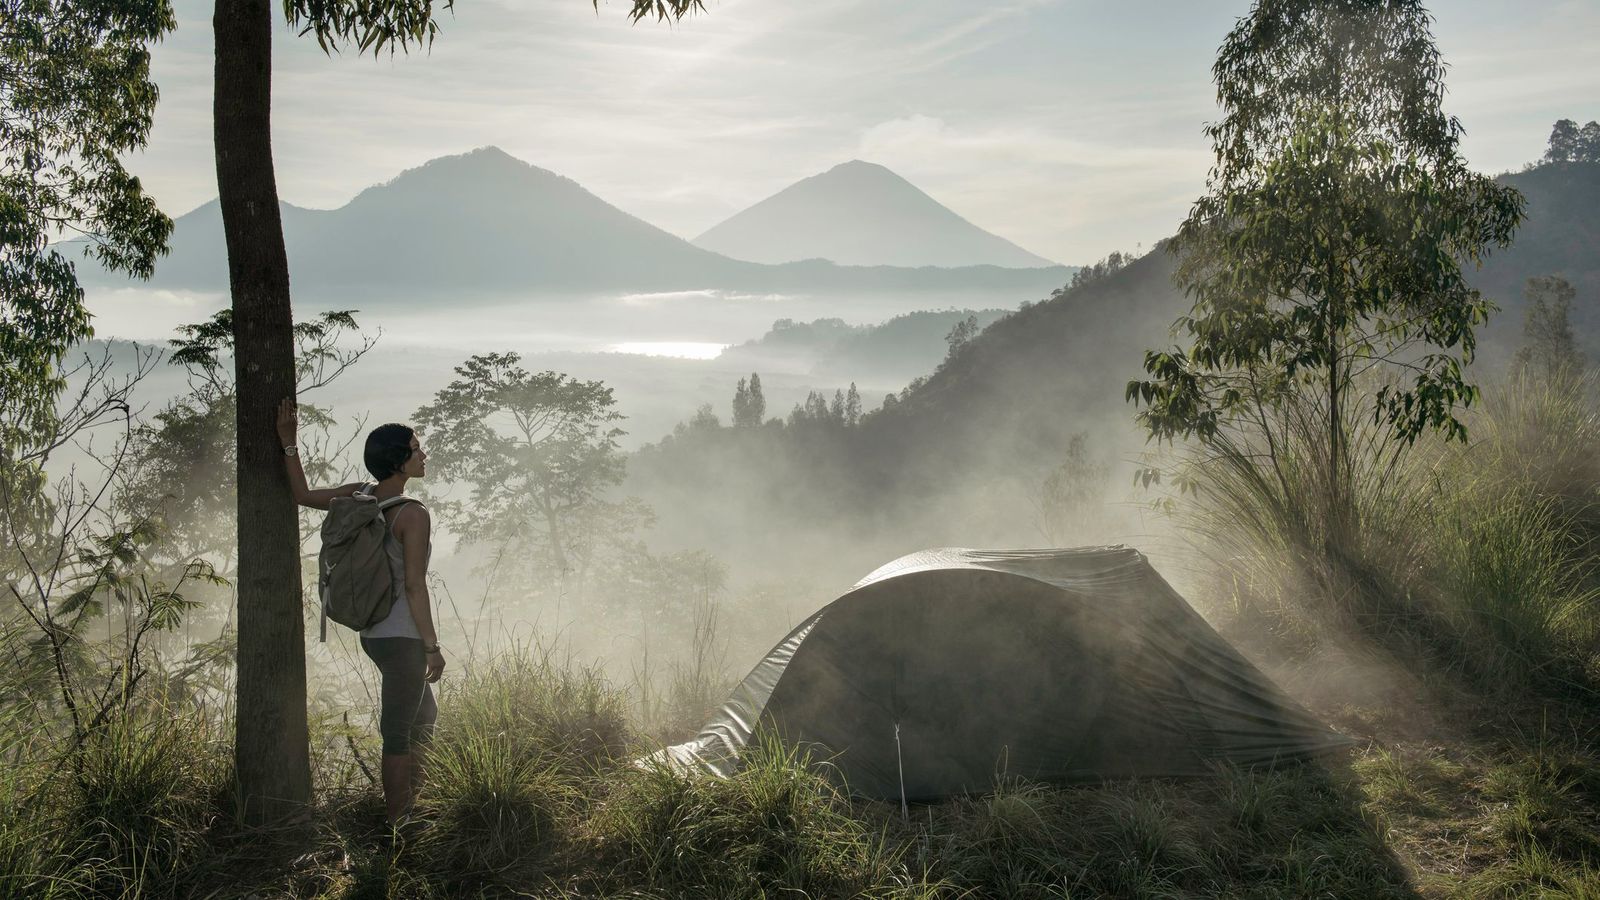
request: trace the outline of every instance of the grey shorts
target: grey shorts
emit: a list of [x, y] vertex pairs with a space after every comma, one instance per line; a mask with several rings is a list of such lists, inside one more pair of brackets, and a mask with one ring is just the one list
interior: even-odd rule
[[425, 682], [426, 662], [422, 640], [407, 637], [369, 638], [361, 637], [361, 647], [378, 667], [381, 676], [380, 703], [380, 730], [384, 755], [408, 755], [413, 743], [425, 744], [430, 737], [437, 714], [437, 706], [430, 686]]

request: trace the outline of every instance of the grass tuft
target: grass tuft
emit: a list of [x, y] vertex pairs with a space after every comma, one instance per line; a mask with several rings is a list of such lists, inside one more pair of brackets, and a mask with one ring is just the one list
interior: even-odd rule
[[503, 655], [476, 671], [443, 698], [441, 718], [424, 758], [427, 781], [417, 801], [424, 829], [414, 843], [419, 865], [456, 890], [477, 889], [487, 885], [513, 885], [535, 876], [583, 804], [582, 785], [607, 777], [627, 754], [631, 743], [626, 698], [593, 670], [562, 665], [548, 653]]
[[1488, 829], [1508, 848], [1523, 850], [1533, 847], [1558, 859], [1600, 865], [1600, 820], [1593, 805], [1600, 800], [1600, 768], [1595, 762], [1563, 750], [1538, 746], [1533, 752], [1508, 759], [1489, 769], [1482, 779], [1482, 790], [1488, 806]]
[[910, 887], [897, 853], [852, 814], [850, 803], [804, 751], [787, 749], [770, 737], [757, 740], [746, 753], [742, 770], [728, 779], [713, 779], [682, 772], [662, 763], [648, 764], [627, 773], [599, 809], [589, 838], [607, 868], [605, 881], [615, 886], [632, 885], [667, 896], [761, 897], [789, 893], [826, 897], [891, 896]]
[[1388, 813], [1406, 813], [1420, 815], [1438, 815], [1444, 813], [1450, 804], [1450, 799], [1462, 791], [1462, 767], [1434, 754], [1410, 754], [1397, 750], [1377, 748], [1355, 763], [1355, 769], [1360, 774], [1369, 803], [1375, 808]]
[[206, 834], [220, 817], [221, 799], [226, 796], [229, 758], [212, 722], [201, 716], [158, 708], [116, 716], [88, 735], [75, 760], [68, 758], [62, 794], [70, 827], [70, 852], [87, 874], [95, 894], [134, 896], [171, 889], [181, 874], [203, 851]]

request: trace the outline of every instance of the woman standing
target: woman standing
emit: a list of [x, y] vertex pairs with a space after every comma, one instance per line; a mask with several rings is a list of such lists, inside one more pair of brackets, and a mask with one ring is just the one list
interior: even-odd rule
[[[390, 528], [386, 543], [393, 575], [394, 602], [387, 617], [361, 631], [361, 646], [381, 672], [380, 730], [383, 745], [382, 776], [387, 821], [393, 826], [401, 823], [410, 810], [415, 789], [421, 784], [423, 755], [438, 711], [430, 684], [439, 680], [445, 666], [432, 616], [426, 574], [431, 548], [431, 519], [422, 503], [404, 499], [383, 511]], [[291, 489], [296, 504], [326, 511], [331, 500], [360, 492], [373, 495], [380, 501], [402, 496], [409, 479], [424, 477], [427, 456], [413, 430], [402, 424], [385, 424], [373, 430], [366, 439], [363, 462], [376, 482], [353, 483], [326, 489], [309, 489], [298, 455], [296, 405], [288, 397], [279, 404], [277, 423]]]

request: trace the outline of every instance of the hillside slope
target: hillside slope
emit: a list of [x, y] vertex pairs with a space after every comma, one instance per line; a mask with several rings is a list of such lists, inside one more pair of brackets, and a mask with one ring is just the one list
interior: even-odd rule
[[764, 336], [725, 348], [716, 359], [719, 364], [740, 366], [760, 372], [783, 371], [809, 374], [822, 379], [877, 385], [896, 391], [913, 378], [934, 368], [947, 351], [947, 336], [958, 323], [972, 316], [981, 329], [1009, 313], [1002, 309], [949, 309], [917, 311], [896, 316], [879, 324], [851, 325], [836, 317], [805, 322], [780, 318]]
[[1600, 358], [1600, 163], [1545, 164], [1525, 171], [1503, 175], [1497, 180], [1517, 188], [1527, 199], [1526, 215], [1511, 248], [1491, 254], [1482, 269], [1468, 276], [1501, 310], [1482, 331], [1486, 361], [1502, 363], [1519, 343], [1523, 317], [1523, 285], [1529, 276], [1558, 274], [1570, 281], [1578, 291], [1571, 315], [1574, 329], [1592, 361]]
[[[1132, 410], [1122, 399], [1126, 381], [1141, 376], [1144, 351], [1171, 345], [1170, 325], [1190, 305], [1171, 281], [1175, 261], [1161, 248], [1116, 273], [997, 321], [901, 405], [870, 426], [911, 453], [963, 460], [976, 457], [976, 446], [992, 447], [1021, 462], [1057, 443], [1068, 419], [1130, 429]], [[1521, 343], [1523, 285], [1528, 277], [1561, 273], [1579, 289], [1572, 320], [1581, 343], [1593, 352], [1600, 344], [1600, 164], [1545, 165], [1498, 179], [1523, 191], [1527, 199], [1526, 218], [1511, 248], [1490, 254], [1481, 269], [1468, 271], [1468, 279], [1502, 308], [1480, 334], [1480, 378], [1504, 363]]]
[[[1170, 325], [1190, 304], [1172, 282], [1175, 261], [1162, 247], [1122, 269], [1002, 317], [900, 397], [895, 406], [875, 412], [854, 429], [768, 428], [754, 434], [696, 435], [649, 448], [638, 457], [633, 484], [661, 512], [662, 534], [692, 536], [724, 558], [780, 553], [782, 541], [799, 534], [816, 541], [819, 553], [879, 556], [929, 546], [1025, 546], [1041, 540], [1028, 517], [1043, 480], [1061, 460], [1074, 435], [1084, 435], [1115, 486], [1128, 485], [1135, 457], [1145, 445], [1122, 394], [1127, 381], [1141, 376], [1145, 351], [1173, 345]], [[1529, 195], [1527, 223], [1513, 250], [1493, 254], [1471, 277], [1505, 308], [1482, 338], [1478, 377], [1490, 376], [1521, 341], [1521, 285], [1528, 276], [1566, 272], [1580, 287], [1577, 320], [1582, 341], [1592, 349], [1600, 342], [1600, 317], [1595, 316], [1595, 241], [1582, 239], [1600, 229], [1600, 204], [1581, 202], [1599, 167], [1550, 171], [1548, 167], [1503, 177]], [[747, 518], [764, 526], [729, 530], [724, 523]]]

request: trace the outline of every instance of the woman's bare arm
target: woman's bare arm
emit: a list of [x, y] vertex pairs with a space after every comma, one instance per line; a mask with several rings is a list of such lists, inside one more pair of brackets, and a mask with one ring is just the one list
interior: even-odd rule
[[[285, 453], [286, 470], [293, 498], [298, 505], [324, 510], [328, 509], [331, 499], [350, 496], [362, 487], [362, 483], [351, 483], [334, 488], [320, 489], [309, 488], [298, 454], [292, 455]], [[297, 411], [292, 398], [284, 398], [278, 407], [277, 424], [278, 434], [284, 448], [297, 446]]]
[[[405, 587], [412, 619], [426, 648], [437, 648], [439, 643], [436, 629], [431, 614], [431, 603], [427, 581], [427, 569], [431, 537], [431, 516], [426, 508], [416, 503], [408, 503], [395, 515], [394, 530], [403, 547]], [[436, 682], [445, 665], [442, 655], [436, 651], [427, 655], [426, 681]]]

